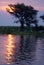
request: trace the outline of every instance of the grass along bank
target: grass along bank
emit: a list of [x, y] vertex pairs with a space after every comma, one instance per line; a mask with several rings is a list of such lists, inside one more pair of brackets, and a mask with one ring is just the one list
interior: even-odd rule
[[31, 31], [28, 29], [26, 28], [28, 27], [25, 27], [23, 32], [20, 31], [20, 27], [10, 26], [0, 26], [0, 34], [24, 34], [22, 35], [30, 34], [37, 35], [35, 34], [40, 35], [44, 35], [44, 32], [37, 32], [39, 31], [36, 32], [35, 30]]

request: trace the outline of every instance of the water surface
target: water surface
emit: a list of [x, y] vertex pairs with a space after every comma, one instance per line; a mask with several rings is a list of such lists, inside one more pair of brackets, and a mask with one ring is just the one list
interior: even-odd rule
[[0, 35], [0, 65], [9, 65], [7, 64], [12, 65], [44, 65], [44, 38], [42, 37], [35, 36], [29, 35], [13, 35], [10, 34], [6, 35]]

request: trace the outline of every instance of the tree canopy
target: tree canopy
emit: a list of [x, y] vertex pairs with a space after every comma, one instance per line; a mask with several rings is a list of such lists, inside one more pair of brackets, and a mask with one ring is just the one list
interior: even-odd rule
[[44, 15], [43, 15], [41, 16], [39, 17], [44, 20]]
[[[24, 26], [24, 24], [25, 24], [30, 27], [31, 22], [32, 23], [36, 24], [37, 22], [36, 16], [38, 11], [36, 10], [31, 6], [27, 6], [23, 4], [15, 4], [17, 5], [13, 4], [15, 5], [11, 4], [9, 5], [10, 9], [8, 8], [6, 9], [7, 11], [8, 12], [17, 18], [19, 19], [15, 22], [20, 22], [22, 30], [23, 30]], [[11, 8], [12, 11], [10, 11]]]

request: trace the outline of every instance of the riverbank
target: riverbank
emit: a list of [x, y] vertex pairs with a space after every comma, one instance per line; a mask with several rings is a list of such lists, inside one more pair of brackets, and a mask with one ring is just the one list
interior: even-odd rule
[[38, 32], [34, 31], [31, 31], [31, 32], [25, 27], [23, 32], [20, 31], [20, 27], [10, 26], [0, 26], [0, 34], [16, 34], [27, 35], [27, 34], [38, 35], [43, 36], [44, 34], [44, 32], [40, 32], [36, 31]]

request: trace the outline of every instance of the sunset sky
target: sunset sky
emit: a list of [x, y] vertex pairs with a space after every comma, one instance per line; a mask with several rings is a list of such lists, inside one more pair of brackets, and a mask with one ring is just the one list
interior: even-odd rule
[[[38, 15], [42, 15], [44, 12], [44, 0], [0, 0], [0, 26], [3, 25], [1, 26], [6, 25], [15, 25], [17, 24], [13, 24], [14, 18], [15, 17], [12, 17], [8, 12], [7, 14], [6, 9], [8, 5], [9, 4], [13, 4], [20, 3], [24, 3], [24, 4], [33, 6], [35, 9], [39, 10], [39, 11]], [[40, 24], [44, 25], [44, 23], [40, 22], [39, 24], [42, 25]], [[19, 26], [19, 23], [18, 24]]]

